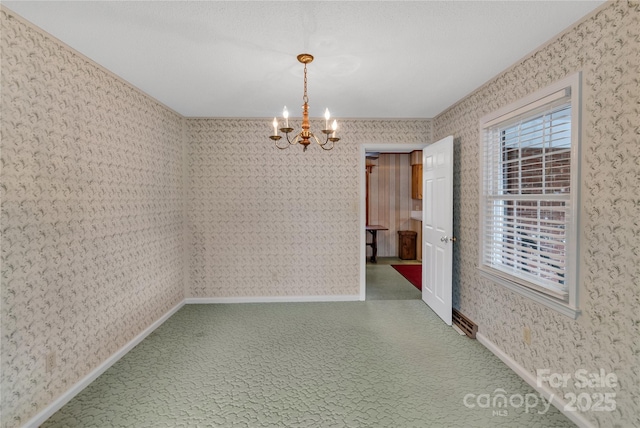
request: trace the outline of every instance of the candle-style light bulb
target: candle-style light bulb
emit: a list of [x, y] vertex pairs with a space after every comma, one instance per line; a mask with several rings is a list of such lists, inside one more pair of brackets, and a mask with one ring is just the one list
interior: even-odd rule
[[335, 138], [335, 136], [337, 128], [337, 122], [335, 119], [332, 124], [332, 131], [333, 129], [332, 137]]
[[287, 128], [289, 127], [288, 122], [289, 113], [286, 107], [286, 105], [283, 110], [283, 117], [285, 120], [285, 127]]
[[328, 129], [328, 122], [330, 118], [330, 113], [327, 107], [325, 110], [324, 116], [325, 118], [325, 129]]
[[277, 135], [278, 122], [276, 118], [274, 117], [273, 123], [274, 131], [274, 136], [278, 136]]

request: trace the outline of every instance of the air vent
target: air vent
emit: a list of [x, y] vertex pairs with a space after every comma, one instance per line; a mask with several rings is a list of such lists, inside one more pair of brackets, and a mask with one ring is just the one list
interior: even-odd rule
[[478, 328], [478, 326], [468, 318], [455, 309], [453, 309], [452, 316], [452, 322], [457, 326], [469, 337], [475, 339]]

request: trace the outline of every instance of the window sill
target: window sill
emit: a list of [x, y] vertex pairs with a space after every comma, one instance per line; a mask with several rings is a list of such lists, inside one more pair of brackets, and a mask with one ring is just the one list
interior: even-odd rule
[[576, 319], [581, 312], [578, 308], [574, 308], [565, 303], [560, 302], [552, 297], [528, 288], [524, 286], [508, 280], [484, 269], [482, 267], [478, 267], [480, 275], [485, 278], [501, 285], [521, 295], [573, 319]]

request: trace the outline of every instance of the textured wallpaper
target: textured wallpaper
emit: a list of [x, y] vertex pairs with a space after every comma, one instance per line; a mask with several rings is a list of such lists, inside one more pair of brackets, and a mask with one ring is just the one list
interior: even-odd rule
[[[342, 120], [341, 140], [331, 153], [313, 146], [304, 154], [298, 146], [279, 152], [268, 138], [270, 120], [230, 119], [184, 119], [32, 27], [1, 12], [1, 177], [2, 287], [1, 402], [3, 426], [14, 427], [24, 423], [185, 297], [214, 297], [358, 295], [359, 291], [359, 145], [369, 143], [423, 143], [450, 135], [455, 135], [455, 202], [454, 305], [480, 325], [480, 331], [533, 374], [538, 369], [573, 373], [578, 369], [613, 371], [620, 379], [615, 412], [589, 412], [584, 415], [599, 426], [640, 426], [640, 355], [639, 186], [640, 12], [638, 2], [611, 4], [522, 61], [433, 120]], [[583, 71], [583, 117], [581, 297], [583, 313], [575, 322], [478, 276], [478, 118], [576, 71]], [[58, 364], [52, 373], [45, 373], [44, 355], [55, 350]], [[521, 341], [523, 326], [532, 328], [532, 346]]]
[[[2, 10], [0, 14], [1, 28], [1, 177], [2, 286], [1, 291], [1, 406], [3, 427], [21, 426], [184, 298], [182, 145], [184, 119], [42, 33]], [[49, 374], [45, 369], [45, 355], [54, 351], [57, 365]]]
[[[480, 325], [481, 332], [534, 375], [537, 369], [548, 369], [553, 373], [567, 373], [573, 376], [581, 368], [593, 374], [602, 369], [619, 377], [619, 388], [576, 388], [573, 382], [555, 389], [558, 395], [615, 391], [617, 408], [613, 411], [587, 411], [584, 416], [598, 426], [640, 426], [640, 221], [640, 39], [640, 2], [622, 2], [611, 4], [519, 63], [434, 119], [434, 138], [455, 135], [455, 232], [459, 239], [456, 245], [454, 283], [454, 305]], [[479, 118], [579, 70], [583, 73], [582, 187], [580, 286], [582, 315], [575, 321], [516, 294], [477, 275], [478, 240]], [[524, 325], [531, 327], [532, 345], [526, 345], [521, 337]]]
[[[191, 119], [187, 121], [188, 145], [188, 196], [189, 284], [188, 297], [309, 296], [343, 295], [356, 297], [359, 293], [360, 228], [359, 223], [360, 204], [359, 197], [360, 175], [365, 173], [359, 170], [359, 146], [363, 143], [399, 143], [414, 144], [430, 142], [431, 122], [427, 120], [343, 120], [340, 124], [340, 140], [332, 151], [323, 151], [315, 143], [304, 153], [299, 145], [279, 151], [268, 137], [270, 130], [270, 120], [226, 119]], [[312, 129], [320, 129], [321, 123], [312, 123]]]
[[[1, 398], [2, 426], [20, 427], [185, 297], [355, 295], [359, 293], [359, 190], [358, 145], [362, 143], [426, 143], [431, 136], [431, 120], [342, 121], [342, 140], [333, 152], [321, 152], [317, 146], [302, 154], [298, 146], [282, 153], [269, 141], [270, 122], [250, 120], [186, 120], [2, 8], [1, 14], [2, 132], [1, 172], [2, 288]], [[56, 353], [56, 366], [50, 374], [46, 371], [45, 356]]]

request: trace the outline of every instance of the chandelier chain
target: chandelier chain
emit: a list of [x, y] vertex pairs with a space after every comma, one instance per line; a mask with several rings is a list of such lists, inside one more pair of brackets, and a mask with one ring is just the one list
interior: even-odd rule
[[307, 88], [307, 67], [305, 62], [304, 67], [304, 90], [303, 101], [305, 104], [308, 103]]

